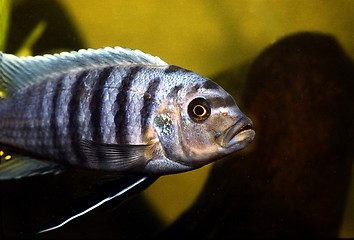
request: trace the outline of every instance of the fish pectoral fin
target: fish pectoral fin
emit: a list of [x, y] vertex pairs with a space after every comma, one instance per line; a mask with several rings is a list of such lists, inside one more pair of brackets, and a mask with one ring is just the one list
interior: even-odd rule
[[112, 144], [108, 144], [98, 143], [93, 141], [87, 140], [81, 140], [80, 143], [81, 147], [85, 154], [87, 158], [88, 163], [90, 167], [105, 170], [124, 171], [138, 169], [144, 167], [148, 159], [146, 157], [146, 150], [151, 145], [144, 145]]
[[20, 179], [20, 178], [33, 176], [38, 175], [42, 175], [52, 173], [57, 174], [64, 170], [64, 167], [52, 162], [43, 161], [32, 158], [27, 156], [23, 156], [17, 155], [16, 156], [12, 155], [10, 160], [2, 160], [0, 164], [0, 180]]

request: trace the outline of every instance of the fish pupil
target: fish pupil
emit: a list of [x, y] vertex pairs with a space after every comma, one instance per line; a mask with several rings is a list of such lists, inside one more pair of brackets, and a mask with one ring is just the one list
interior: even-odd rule
[[201, 117], [205, 116], [207, 114], [207, 110], [205, 109], [206, 108], [200, 105], [198, 105], [194, 107], [193, 111], [196, 116]]
[[192, 120], [196, 122], [202, 122], [206, 120], [210, 116], [211, 110], [210, 106], [207, 100], [201, 97], [197, 97], [190, 102], [188, 106], [188, 114], [191, 119]]

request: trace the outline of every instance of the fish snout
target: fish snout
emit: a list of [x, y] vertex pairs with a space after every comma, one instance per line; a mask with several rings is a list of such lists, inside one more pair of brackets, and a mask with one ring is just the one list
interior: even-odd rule
[[235, 124], [228, 128], [223, 132], [221, 134], [217, 135], [215, 139], [218, 144], [219, 145], [223, 148], [228, 148], [232, 147], [235, 148], [234, 151], [243, 149], [245, 147], [250, 143], [251, 143], [255, 135], [255, 131], [253, 130], [253, 126], [252, 122], [248, 117], [244, 116], [244, 117], [240, 118]]

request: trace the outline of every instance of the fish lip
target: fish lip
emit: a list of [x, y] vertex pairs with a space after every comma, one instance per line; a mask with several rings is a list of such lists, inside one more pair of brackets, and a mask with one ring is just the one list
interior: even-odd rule
[[252, 122], [249, 118], [244, 116], [244, 117], [240, 118], [236, 123], [228, 128], [223, 132], [215, 138], [216, 142], [223, 148], [229, 148], [233, 146], [238, 147], [237, 151], [247, 146], [253, 139], [255, 135], [255, 131], [253, 130], [253, 126]]

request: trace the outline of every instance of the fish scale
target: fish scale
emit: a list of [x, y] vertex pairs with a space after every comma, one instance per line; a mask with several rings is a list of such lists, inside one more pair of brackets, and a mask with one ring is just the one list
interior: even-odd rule
[[130, 121], [129, 116], [129, 109], [130, 104], [129, 97], [135, 76], [141, 69], [141, 66], [134, 66], [127, 71], [121, 81], [118, 87], [120, 90], [117, 95], [115, 103], [117, 106], [117, 111], [114, 117], [114, 121], [116, 128], [116, 138], [117, 143], [126, 144], [128, 143], [128, 136], [129, 132], [127, 128]]
[[49, 109], [51, 109], [50, 116], [47, 116], [51, 118], [49, 123], [51, 127], [47, 130], [50, 131], [52, 135], [51, 150], [51, 154], [58, 156], [64, 156], [65, 152], [63, 152], [60, 142], [59, 137], [59, 130], [57, 120], [58, 122], [59, 105], [60, 95], [62, 91], [61, 90], [63, 87], [63, 80], [65, 76], [66, 75], [63, 75], [58, 78], [57, 79], [56, 83], [49, 86], [53, 87], [52, 90], [51, 95], [52, 93], [51, 101], [47, 101]]

